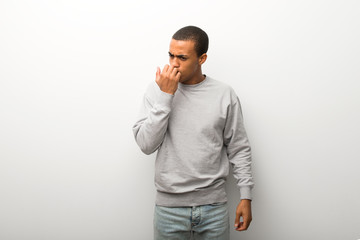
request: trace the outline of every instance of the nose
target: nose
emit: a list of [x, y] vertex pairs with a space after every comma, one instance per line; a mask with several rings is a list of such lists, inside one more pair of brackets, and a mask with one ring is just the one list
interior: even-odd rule
[[170, 65], [174, 67], [174, 68], [178, 68], [180, 66], [179, 61], [180, 60], [176, 57], [172, 57], [174, 58], [170, 58]]

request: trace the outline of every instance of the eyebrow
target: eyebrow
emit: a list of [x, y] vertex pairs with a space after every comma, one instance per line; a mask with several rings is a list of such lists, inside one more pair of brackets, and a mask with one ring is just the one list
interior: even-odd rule
[[182, 57], [189, 57], [186, 55], [175, 55], [170, 52], [168, 52], [170, 56], [174, 56], [179, 58]]

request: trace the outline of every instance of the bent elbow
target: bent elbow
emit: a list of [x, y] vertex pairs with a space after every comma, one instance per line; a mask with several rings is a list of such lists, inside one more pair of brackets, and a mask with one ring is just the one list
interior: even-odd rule
[[155, 152], [157, 149], [155, 149], [148, 147], [143, 147], [145, 146], [141, 147], [140, 145], [141, 152], [142, 151], [144, 154], [149, 155]]
[[147, 155], [149, 155], [153, 153], [158, 149], [161, 144], [162, 143], [158, 144], [157, 141], [152, 138], [151, 135], [147, 134], [142, 133], [144, 132], [139, 132], [139, 129], [134, 128], [134, 134], [135, 140], [141, 151]]
[[157, 150], [159, 146], [155, 146], [154, 144], [150, 144], [145, 142], [141, 142], [137, 141], [137, 143], [139, 147], [144, 154], [149, 155], [153, 153]]

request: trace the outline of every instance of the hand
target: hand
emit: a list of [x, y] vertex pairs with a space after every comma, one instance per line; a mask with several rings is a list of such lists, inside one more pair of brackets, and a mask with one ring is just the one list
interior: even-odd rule
[[[252, 220], [251, 205], [251, 200], [246, 199], [242, 199], [238, 205], [236, 211], [235, 223], [235, 227], [237, 231], [242, 231], [247, 230]], [[240, 218], [242, 215], [243, 221], [244, 222], [240, 222]]]
[[156, 77], [156, 82], [160, 88], [161, 91], [168, 93], [173, 95], [176, 91], [178, 87], [178, 83], [180, 79], [181, 73], [175, 68], [173, 66], [165, 65], [162, 72], [161, 72], [159, 67], [157, 68]]

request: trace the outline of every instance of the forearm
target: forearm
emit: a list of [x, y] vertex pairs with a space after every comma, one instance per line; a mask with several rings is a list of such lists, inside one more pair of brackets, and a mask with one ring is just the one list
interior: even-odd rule
[[168, 113], [155, 110], [152, 110], [148, 118], [136, 123], [133, 129], [135, 138], [137, 143], [142, 151], [146, 154], [150, 154], [157, 150], [161, 144], [165, 135], [168, 123]]
[[251, 157], [250, 146], [246, 147], [243, 146], [242, 151], [240, 151], [236, 154], [232, 156], [233, 157], [229, 159], [233, 167], [233, 174], [237, 184], [240, 190], [240, 195], [241, 199], [252, 199], [251, 195], [251, 191], [254, 185], [252, 174], [251, 163]]
[[169, 116], [171, 111], [172, 95], [167, 94], [163, 92], [160, 92], [156, 101], [153, 105], [147, 104], [145, 99], [144, 104], [142, 109], [141, 116], [138, 120], [133, 127], [134, 136], [137, 143], [142, 151], [146, 154], [150, 154], [157, 150], [161, 144], [165, 136], [167, 129]]

